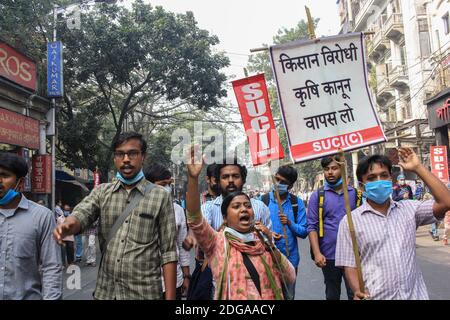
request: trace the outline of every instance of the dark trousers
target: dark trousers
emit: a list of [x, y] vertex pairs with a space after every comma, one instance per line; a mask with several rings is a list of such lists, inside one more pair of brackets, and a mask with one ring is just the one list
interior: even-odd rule
[[[64, 246], [67, 265], [73, 264], [74, 260], [74, 242], [72, 241], [64, 241], [65, 246]], [[63, 256], [63, 260], [64, 262], [64, 258]]]
[[340, 300], [341, 292], [341, 288], [342, 278], [344, 278], [345, 286], [346, 286], [347, 296], [349, 300], [353, 300], [353, 293], [345, 278], [344, 272], [344, 268], [339, 268], [335, 266], [335, 260], [326, 260], [326, 266], [322, 268], [323, 276], [324, 274], [324, 281], [326, 288], [325, 293], [326, 291], [326, 300]]

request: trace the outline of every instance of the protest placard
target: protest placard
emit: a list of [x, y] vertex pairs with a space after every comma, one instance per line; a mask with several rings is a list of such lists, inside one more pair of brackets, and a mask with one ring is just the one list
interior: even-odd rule
[[310, 160], [337, 153], [339, 149], [344, 150], [351, 150], [381, 142], [386, 140], [368, 88], [365, 54], [363, 43], [363, 34], [359, 33], [348, 34], [310, 40], [302, 40], [270, 47], [270, 54], [278, 91], [278, 95], [283, 121], [288, 136], [289, 148], [293, 162]]

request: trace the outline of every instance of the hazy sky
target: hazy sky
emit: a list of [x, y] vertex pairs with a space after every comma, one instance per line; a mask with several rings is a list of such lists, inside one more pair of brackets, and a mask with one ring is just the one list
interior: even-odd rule
[[335, 0], [278, 0], [274, 1], [262, 0], [148, 0], [153, 6], [162, 5], [166, 10], [178, 13], [189, 11], [193, 12], [200, 28], [205, 29], [218, 36], [220, 40], [217, 50], [226, 51], [232, 65], [225, 72], [230, 76], [234, 75], [238, 78], [244, 77], [243, 69], [246, 65], [251, 48], [260, 47], [263, 43], [272, 44], [272, 38], [281, 27], [292, 28], [302, 19], [306, 20], [305, 5], [309, 7], [314, 18], [321, 18], [316, 32], [317, 36], [338, 34], [339, 28], [338, 8]]

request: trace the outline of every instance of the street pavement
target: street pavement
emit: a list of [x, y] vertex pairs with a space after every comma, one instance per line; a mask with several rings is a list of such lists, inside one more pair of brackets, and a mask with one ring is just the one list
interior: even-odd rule
[[[441, 241], [433, 241], [429, 233], [430, 226], [419, 227], [417, 232], [416, 245], [417, 258], [427, 286], [430, 298], [434, 300], [450, 300], [450, 279], [449, 275], [450, 265], [450, 246], [444, 246]], [[323, 300], [325, 296], [325, 287], [323, 281], [323, 275], [320, 269], [316, 267], [310, 257], [309, 248], [309, 241], [301, 239], [299, 241], [301, 259], [298, 271], [295, 300]], [[64, 299], [69, 300], [91, 300], [95, 287], [98, 265], [95, 267], [80, 265], [81, 277], [80, 289], [74, 287], [74, 274], [64, 273]], [[342, 284], [341, 299], [346, 299], [344, 283]], [[444, 229], [439, 229], [441, 236]], [[100, 256], [98, 255], [97, 263], [100, 261]]]

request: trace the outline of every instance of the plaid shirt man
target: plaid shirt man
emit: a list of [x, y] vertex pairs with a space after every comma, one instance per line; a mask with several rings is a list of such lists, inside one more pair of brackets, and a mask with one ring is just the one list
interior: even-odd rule
[[[356, 238], [360, 252], [363, 280], [371, 298], [377, 300], [425, 300], [429, 298], [422, 274], [416, 260], [415, 240], [416, 230], [419, 226], [433, 223], [437, 221], [433, 214], [433, 208], [434, 200], [422, 201], [405, 200], [398, 202], [392, 201], [389, 210], [385, 216], [372, 208], [367, 202], [358, 208], [352, 211], [352, 216], [356, 233]], [[340, 222], [337, 240], [335, 265], [345, 267], [356, 267], [347, 218], [344, 217]]]
[[[98, 299], [162, 299], [161, 266], [168, 263], [177, 261], [176, 246], [176, 223], [170, 194], [162, 188], [157, 186], [143, 198], [118, 230], [110, 242], [100, 267], [94, 297]], [[144, 193], [145, 187], [149, 182], [142, 178], [132, 190], [127, 191], [120, 181], [102, 184], [93, 190], [90, 195], [74, 208], [72, 215], [79, 220], [82, 232], [100, 217], [99, 239], [100, 245], [104, 243], [113, 224], [123, 211], [126, 205], [136, 192]]]

